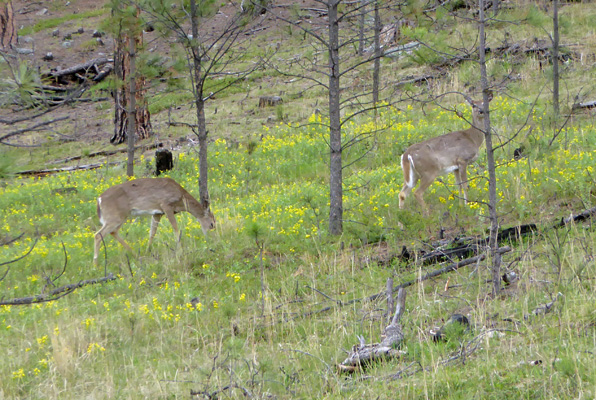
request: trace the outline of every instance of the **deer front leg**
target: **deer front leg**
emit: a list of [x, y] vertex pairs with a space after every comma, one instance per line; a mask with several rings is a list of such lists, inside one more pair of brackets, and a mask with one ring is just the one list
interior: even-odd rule
[[467, 194], [468, 183], [467, 176], [467, 164], [463, 162], [459, 162], [457, 170], [454, 171], [455, 179], [459, 189], [460, 201], [460, 205], [463, 197], [463, 203], [467, 205], [467, 199], [468, 201]]
[[152, 242], [157, 230], [157, 228], [161, 219], [163, 215], [164, 214], [153, 214], [152, 216], [150, 232], [150, 235], [147, 248], [151, 246]]
[[177, 223], [174, 212], [172, 209], [164, 209], [165, 214], [171, 224], [177, 238], [177, 241], [180, 242], [181, 238], [181, 234], [177, 225]]

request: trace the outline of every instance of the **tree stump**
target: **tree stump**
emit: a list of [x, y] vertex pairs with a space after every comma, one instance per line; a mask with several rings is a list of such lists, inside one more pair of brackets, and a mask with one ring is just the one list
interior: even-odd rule
[[164, 149], [158, 149], [155, 154], [156, 171], [156, 175], [159, 176], [162, 172], [170, 170], [173, 168], [173, 159], [171, 151]]
[[283, 99], [279, 96], [261, 96], [259, 99], [259, 108], [263, 108], [267, 107], [276, 106], [283, 103]]

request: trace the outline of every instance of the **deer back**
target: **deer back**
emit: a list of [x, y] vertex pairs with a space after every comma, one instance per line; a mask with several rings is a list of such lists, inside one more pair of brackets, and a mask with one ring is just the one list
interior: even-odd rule
[[410, 146], [404, 153], [404, 160], [411, 160], [414, 164], [416, 169], [420, 172], [425, 169], [445, 172], [449, 172], [457, 168], [458, 163], [469, 163], [474, 161], [478, 156], [482, 145], [484, 141], [484, 132], [481, 130], [484, 125], [483, 103], [469, 100], [472, 107], [472, 126], [468, 129], [451, 132]]
[[168, 208], [176, 212], [185, 210], [183, 198], [185, 190], [173, 180], [169, 178], [142, 178], [123, 183], [112, 187], [106, 190], [98, 199], [98, 206], [102, 214], [110, 213], [117, 216], [164, 214], [164, 209]]

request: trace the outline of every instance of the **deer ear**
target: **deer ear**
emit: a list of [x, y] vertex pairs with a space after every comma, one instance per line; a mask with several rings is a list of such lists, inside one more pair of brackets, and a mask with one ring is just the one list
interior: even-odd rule
[[488, 95], [488, 101], [490, 102], [493, 98], [493, 92], [489, 90]]
[[209, 209], [210, 205], [210, 203], [209, 199], [202, 199], [201, 204], [202, 205], [204, 209]]

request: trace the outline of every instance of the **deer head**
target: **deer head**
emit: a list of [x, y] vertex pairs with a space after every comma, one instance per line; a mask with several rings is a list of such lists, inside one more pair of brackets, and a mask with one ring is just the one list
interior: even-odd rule
[[100, 246], [106, 235], [110, 234], [124, 246], [127, 250], [132, 252], [131, 248], [118, 234], [119, 229], [129, 216], [151, 215], [152, 219], [148, 247], [152, 243], [160, 220], [164, 214], [168, 218], [179, 241], [180, 234], [175, 217], [176, 213], [184, 211], [188, 212], [198, 219], [204, 234], [209, 230], [215, 228], [216, 220], [207, 201], [199, 202], [175, 181], [170, 178], [144, 178], [130, 181], [111, 187], [97, 198], [97, 211], [102, 227], [95, 235], [94, 262], [97, 263]]
[[[478, 157], [480, 148], [484, 141], [484, 105], [482, 101], [475, 101], [466, 96], [466, 100], [472, 105], [472, 126], [465, 130], [451, 132], [410, 146], [401, 157], [401, 164], [404, 176], [404, 185], [399, 195], [399, 207], [404, 208], [406, 198], [420, 180], [420, 184], [414, 194], [424, 213], [429, 213], [422, 195], [438, 176], [446, 173], [453, 172], [458, 186], [461, 199], [463, 189], [463, 199], [467, 204], [467, 166]], [[492, 98], [492, 93], [489, 97], [489, 102]]]

